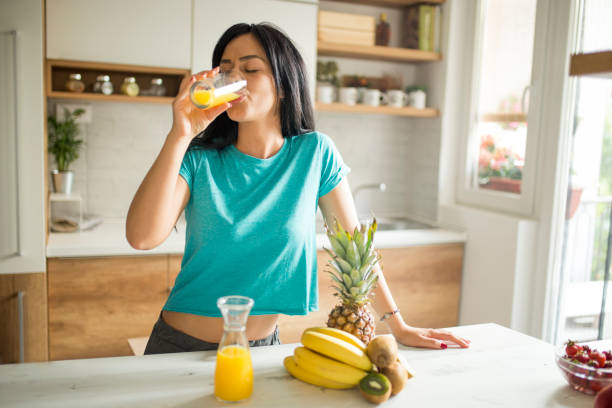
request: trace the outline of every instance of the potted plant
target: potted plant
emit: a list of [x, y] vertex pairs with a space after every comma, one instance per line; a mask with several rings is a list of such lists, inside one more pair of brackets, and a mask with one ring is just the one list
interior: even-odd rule
[[317, 101], [323, 103], [333, 103], [335, 100], [335, 94], [336, 88], [341, 84], [337, 76], [338, 68], [336, 61], [326, 61], [328, 62], [317, 61]]
[[495, 145], [495, 141], [490, 134], [482, 138], [480, 149], [478, 174], [480, 187], [488, 189], [520, 194], [521, 190], [522, 170], [524, 161], [519, 155], [506, 147], [500, 147]]
[[71, 113], [67, 108], [65, 111], [64, 120], [59, 120], [51, 115], [48, 119], [48, 150], [54, 157], [58, 168], [52, 171], [52, 179], [54, 191], [59, 193], [70, 194], [72, 189], [73, 176], [73, 172], [69, 170], [70, 165], [79, 157], [79, 151], [84, 141], [78, 138], [80, 131], [76, 119], [84, 113], [84, 109], [77, 109]]

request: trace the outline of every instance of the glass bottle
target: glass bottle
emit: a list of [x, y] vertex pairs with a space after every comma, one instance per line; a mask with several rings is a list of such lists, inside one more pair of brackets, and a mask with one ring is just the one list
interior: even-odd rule
[[74, 92], [79, 93], [84, 91], [85, 87], [81, 74], [77, 73], [74, 73], [69, 75], [69, 79], [68, 80], [65, 84], [66, 89], [71, 92]]
[[205, 110], [239, 98], [245, 91], [247, 83], [246, 79], [238, 71], [232, 71], [219, 74], [215, 76], [196, 81], [191, 87], [190, 92], [190, 97], [193, 104], [199, 108]]
[[218, 299], [217, 304], [224, 319], [224, 332], [218, 347], [215, 374], [214, 390], [215, 396], [219, 401], [236, 402], [246, 400], [251, 396], [253, 387], [253, 370], [248, 340], [246, 336], [246, 325], [249, 313], [254, 303], [253, 299], [242, 296], [226, 296]]
[[166, 92], [166, 88], [163, 84], [163, 79], [161, 78], [153, 78], [151, 81], [151, 86], [149, 90], [151, 96], [165, 96]]
[[110, 81], [110, 76], [108, 75], [100, 75], [96, 77], [96, 82], [94, 85], [93, 89], [94, 93], [101, 93], [105, 95], [109, 95], [113, 93], [113, 85]]
[[381, 13], [379, 22], [376, 27], [375, 40], [375, 45], [388, 46], [390, 39], [390, 26], [388, 22], [386, 13]]
[[121, 93], [125, 95], [132, 96], [136, 96], [138, 95], [140, 90], [135, 78], [136, 77], [125, 77], [123, 83], [121, 87]]

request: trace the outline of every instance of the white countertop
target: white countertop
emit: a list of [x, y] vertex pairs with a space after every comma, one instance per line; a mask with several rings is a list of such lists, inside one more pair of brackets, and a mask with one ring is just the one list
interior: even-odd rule
[[[570, 389], [554, 362], [554, 346], [495, 324], [484, 324], [458, 327], [451, 330], [473, 341], [469, 349], [450, 348], [446, 350], [417, 349], [402, 347], [401, 351], [417, 374], [400, 394], [388, 400], [382, 407], [577, 407], [592, 407], [594, 398]], [[180, 407], [184, 408], [226, 406], [215, 401], [213, 393], [215, 361], [215, 352], [194, 352], [149, 356], [108, 358], [8, 365], [0, 366], [0, 407]], [[254, 370], [254, 392], [250, 400], [239, 405], [243, 407], [280, 407], [284, 408], [339, 407], [371, 407], [356, 390], [329, 390], [308, 385], [293, 378], [285, 371], [281, 360], [292, 353], [297, 344], [251, 348]]]
[[[47, 248], [47, 257], [84, 257], [165, 254], [180, 254], [184, 253], [185, 237], [185, 224], [177, 225], [178, 232], [173, 230], [167, 240], [155, 249], [145, 251], [133, 249], [125, 239], [125, 220], [105, 220], [102, 224], [91, 230], [73, 233], [50, 233]], [[420, 245], [466, 242], [466, 233], [442, 229], [436, 228], [429, 229], [385, 231], [378, 231], [375, 236], [375, 243], [378, 248], [405, 247]], [[317, 248], [322, 250], [323, 246], [330, 247], [326, 234], [320, 233], [317, 237]]]

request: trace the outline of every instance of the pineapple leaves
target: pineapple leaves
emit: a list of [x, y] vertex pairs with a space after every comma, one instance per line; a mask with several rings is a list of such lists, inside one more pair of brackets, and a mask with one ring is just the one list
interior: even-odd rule
[[358, 227], [355, 227], [355, 230], [353, 235], [354, 239], [354, 241], [359, 251], [358, 255], [362, 258], [365, 252], [364, 245], [364, 238]]
[[347, 274], [351, 272], [352, 268], [352, 267], [348, 262], [341, 258], [336, 258], [336, 262], [339, 264], [342, 269], [342, 272]]
[[359, 268], [361, 261], [360, 263], [360, 258], [357, 247], [354, 241], [351, 240], [346, 252], [346, 256], [348, 260], [348, 261], [353, 267], [358, 268]]
[[350, 296], [350, 294], [345, 290], [338, 287], [334, 285], [330, 286], [335, 289], [338, 292], [334, 295], [338, 295], [344, 298], [349, 298]]
[[329, 273], [332, 279], [341, 286], [343, 286], [345, 285], [343, 280], [339, 278], [334, 274], [331, 272], [327, 271], [325, 272]]
[[350, 273], [351, 281], [352, 279], [352, 285], [350, 286], [358, 286], [362, 279], [361, 280], [361, 276], [359, 273], [356, 269], [352, 269]]
[[352, 280], [350, 276], [348, 274], [344, 273], [342, 276], [344, 283], [347, 288], [350, 288], [352, 285]]
[[346, 252], [343, 246], [342, 245], [335, 236], [331, 235], [328, 235], [329, 239], [333, 249], [337, 256], [343, 258], [346, 256]]

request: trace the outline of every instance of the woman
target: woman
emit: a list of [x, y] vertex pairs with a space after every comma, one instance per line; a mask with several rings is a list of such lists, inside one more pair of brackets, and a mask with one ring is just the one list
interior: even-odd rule
[[[213, 53], [213, 70], [201, 72], [182, 82], [173, 106], [173, 125], [158, 156], [135, 195], [128, 213], [126, 233], [129, 242], [135, 249], [150, 249], [164, 242], [184, 208], [187, 222], [186, 244], [181, 271], [150, 337], [146, 354], [216, 349], [223, 332], [223, 321], [216, 306], [217, 297], [232, 294], [246, 295], [256, 300], [245, 331], [251, 346], [279, 344], [277, 323], [279, 314], [304, 315], [317, 308], [315, 226], [314, 218], [318, 204], [326, 220], [337, 219], [345, 229], [352, 231], [358, 221], [346, 175], [349, 171], [330, 138], [314, 131], [314, 122], [304, 63], [298, 51], [287, 37], [271, 25], [237, 24], [228, 29], [219, 40]], [[194, 81], [232, 70], [239, 70], [247, 78], [247, 93], [239, 99], [208, 110], [199, 110], [190, 101], [189, 90]], [[399, 342], [408, 345], [444, 349], [448, 341], [467, 348], [468, 341], [445, 331], [409, 327], [397, 312], [387, 320]], [[379, 278], [373, 305], [380, 315], [398, 310], [379, 268]]]

